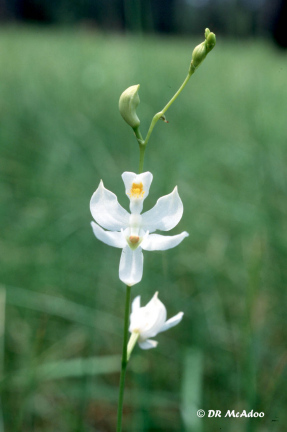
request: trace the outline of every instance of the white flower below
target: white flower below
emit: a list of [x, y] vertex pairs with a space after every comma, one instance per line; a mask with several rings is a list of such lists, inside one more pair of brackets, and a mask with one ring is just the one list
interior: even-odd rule
[[111, 246], [123, 249], [120, 261], [119, 274], [120, 279], [127, 285], [131, 286], [137, 283], [142, 279], [143, 267], [143, 257], [142, 250], [164, 250], [172, 248], [178, 245], [189, 234], [183, 231], [181, 234], [173, 236], [164, 236], [151, 233], [158, 229], [159, 230], [168, 231], [176, 226], [182, 217], [183, 211], [183, 207], [182, 202], [178, 194], [177, 187], [168, 195], [161, 197], [153, 208], [141, 215], [144, 199], [148, 196], [149, 190], [153, 177], [149, 171], [138, 175], [131, 172], [123, 172], [122, 177], [125, 185], [126, 193], [130, 200], [130, 214], [119, 204], [116, 195], [105, 188], [102, 181], [97, 189], [91, 198], [90, 207], [92, 215], [97, 223], [93, 222], [91, 223], [95, 236], [103, 242]]
[[159, 342], [149, 339], [160, 333], [178, 324], [182, 320], [183, 312], [179, 312], [178, 314], [166, 321], [167, 314], [166, 309], [162, 302], [158, 298], [158, 292], [157, 292], [146, 306], [140, 308], [140, 296], [137, 296], [132, 303], [132, 311], [130, 317], [130, 323], [129, 330], [132, 335], [136, 336], [140, 347], [143, 349], [148, 349], [155, 348]]

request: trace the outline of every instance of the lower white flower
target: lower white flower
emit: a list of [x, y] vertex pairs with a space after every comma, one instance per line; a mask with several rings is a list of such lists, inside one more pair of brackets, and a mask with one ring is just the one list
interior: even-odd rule
[[183, 206], [176, 187], [170, 194], [160, 198], [152, 209], [142, 214], [143, 202], [148, 195], [153, 176], [149, 171], [138, 175], [131, 172], [123, 172], [122, 177], [125, 185], [126, 193], [130, 200], [130, 214], [119, 204], [116, 195], [105, 188], [102, 181], [97, 189], [91, 198], [90, 207], [92, 215], [97, 223], [91, 222], [95, 236], [103, 242], [111, 246], [123, 249], [120, 261], [119, 274], [120, 279], [127, 285], [131, 286], [137, 283], [142, 279], [143, 267], [143, 257], [142, 250], [166, 250], [176, 246], [189, 234], [186, 232], [173, 236], [164, 236], [151, 233], [157, 230], [168, 231], [176, 226], [182, 217], [183, 211]]
[[158, 298], [158, 292], [157, 292], [146, 306], [140, 308], [140, 296], [137, 296], [132, 303], [132, 311], [130, 317], [130, 323], [129, 330], [132, 334], [128, 348], [128, 358], [136, 341], [138, 341], [139, 345], [142, 349], [148, 349], [155, 348], [159, 342], [149, 339], [166, 330], [178, 324], [182, 320], [183, 312], [179, 312], [178, 314], [166, 321], [167, 314], [165, 306]]

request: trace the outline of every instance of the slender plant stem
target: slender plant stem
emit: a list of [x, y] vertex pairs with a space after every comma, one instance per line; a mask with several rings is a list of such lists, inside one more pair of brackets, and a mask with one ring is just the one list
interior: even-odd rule
[[179, 89], [161, 111], [156, 114], [155, 115], [152, 120], [146, 137], [144, 141], [144, 146], [148, 143], [150, 136], [157, 122], [165, 113], [171, 105], [176, 99], [182, 91], [186, 85], [190, 78], [193, 73], [194, 73], [195, 69], [194, 67], [190, 67], [188, 74]]
[[139, 127], [133, 129], [136, 137], [139, 144], [140, 153], [139, 170], [139, 174], [143, 172], [143, 168], [145, 151], [145, 147], [144, 140], [139, 129]]
[[140, 153], [139, 170], [139, 174], [143, 172], [144, 159], [146, 147], [152, 132], [157, 122], [160, 118], [164, 116], [164, 114], [179, 95], [182, 91], [186, 85], [192, 74], [194, 73], [196, 69], [193, 65], [193, 63], [191, 63], [188, 74], [179, 89], [161, 111], [154, 115], [149, 128], [146, 138], [144, 140], [138, 127], [134, 128], [134, 132], [136, 137], [139, 144]]
[[122, 358], [121, 371], [119, 391], [118, 408], [117, 423], [117, 427], [116, 431], [121, 432], [122, 428], [122, 420], [123, 402], [124, 396], [125, 378], [126, 370], [128, 362], [127, 354], [128, 336], [129, 318], [130, 312], [131, 288], [131, 287], [127, 285], [126, 290], [125, 312], [124, 321], [124, 332], [123, 343]]
[[139, 174], [143, 172], [144, 158], [146, 146], [142, 144], [140, 144], [140, 153], [139, 170]]
[[134, 132], [139, 144], [140, 145], [144, 143], [144, 139], [143, 138], [140, 131], [139, 126], [135, 128], [134, 127]]
[[[5, 287], [1, 286], [0, 287], [0, 376], [1, 380], [3, 380], [4, 370], [4, 349], [5, 329], [5, 319], [6, 297], [6, 291]], [[2, 405], [2, 397], [0, 400], [0, 432], [4, 432], [3, 408]]]

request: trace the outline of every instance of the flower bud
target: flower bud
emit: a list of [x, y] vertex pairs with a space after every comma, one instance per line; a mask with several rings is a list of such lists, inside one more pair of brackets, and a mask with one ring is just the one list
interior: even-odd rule
[[207, 38], [210, 33], [210, 32], [209, 28], [206, 28], [205, 31], [205, 39], [207, 39]]
[[213, 49], [216, 43], [216, 39], [215, 34], [211, 32], [207, 27], [205, 30], [205, 41], [198, 45], [193, 51], [192, 56], [192, 60], [189, 73], [193, 73], [194, 71], [200, 64], [205, 58], [209, 52]]
[[140, 101], [138, 93], [139, 85], [135, 85], [126, 89], [121, 95], [119, 101], [119, 109], [120, 113], [125, 121], [134, 129], [139, 127], [140, 121], [136, 113], [136, 109]]
[[210, 32], [206, 38], [206, 43], [207, 53], [209, 53], [214, 47], [216, 43], [216, 37], [214, 33]]
[[205, 58], [207, 54], [207, 50], [205, 42], [202, 42], [201, 44], [194, 48], [192, 55], [192, 59], [194, 67], [197, 67]]
[[130, 323], [129, 330], [132, 335], [129, 342], [127, 350], [129, 359], [129, 357], [134, 346], [137, 341], [139, 342], [139, 346], [143, 349], [148, 349], [155, 348], [158, 343], [150, 338], [155, 336], [159, 333], [163, 332], [176, 325], [182, 320], [183, 312], [179, 312], [178, 314], [166, 321], [167, 313], [165, 306], [158, 298], [158, 292], [157, 292], [146, 306], [142, 307], [140, 305], [140, 296], [137, 296], [132, 303], [132, 312], [130, 316]]

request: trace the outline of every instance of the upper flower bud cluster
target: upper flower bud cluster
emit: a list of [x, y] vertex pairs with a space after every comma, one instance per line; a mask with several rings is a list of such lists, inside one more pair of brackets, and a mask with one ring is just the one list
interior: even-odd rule
[[211, 31], [207, 28], [205, 31], [205, 41], [194, 48], [192, 55], [192, 64], [194, 68], [198, 67], [203, 60], [204, 60], [207, 55], [214, 47], [216, 43], [216, 37], [214, 33], [210, 32]]

